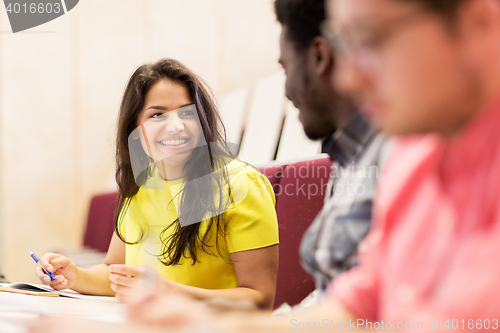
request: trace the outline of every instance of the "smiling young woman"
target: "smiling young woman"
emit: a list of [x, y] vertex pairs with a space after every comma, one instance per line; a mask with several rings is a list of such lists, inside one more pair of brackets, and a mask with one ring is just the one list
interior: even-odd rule
[[205, 85], [199, 78], [182, 64], [172, 59], [164, 59], [155, 63], [141, 66], [132, 75], [125, 90], [118, 119], [116, 179], [119, 187], [119, 197], [115, 217], [115, 231], [104, 263], [87, 270], [79, 268], [65, 257], [55, 254], [46, 254], [41, 261], [42, 265], [57, 275], [56, 281], [47, 281], [41, 270], [36, 273], [43, 283], [52, 285], [55, 289], [70, 288], [83, 293], [107, 295], [115, 295], [124, 300], [145, 268], [137, 267], [146, 264], [158, 272], [157, 277], [164, 289], [182, 292], [200, 299], [220, 296], [231, 299], [249, 299], [262, 308], [273, 308], [278, 260], [278, 234], [274, 195], [269, 181], [254, 168], [236, 159], [225, 139], [225, 130], [212, 97]]

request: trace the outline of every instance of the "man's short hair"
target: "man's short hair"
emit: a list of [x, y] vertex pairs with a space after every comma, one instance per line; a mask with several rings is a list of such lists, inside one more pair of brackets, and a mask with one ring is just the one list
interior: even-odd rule
[[431, 12], [432, 12], [444, 18], [448, 19], [452, 19], [460, 6], [467, 0], [400, 0], [398, 1], [414, 2], [419, 3]]
[[321, 24], [325, 19], [325, 0], [276, 0], [274, 4], [277, 19], [282, 26], [286, 26], [287, 30], [287, 37], [295, 46], [297, 51], [303, 51], [309, 47], [313, 39], [321, 34], [320, 29]]

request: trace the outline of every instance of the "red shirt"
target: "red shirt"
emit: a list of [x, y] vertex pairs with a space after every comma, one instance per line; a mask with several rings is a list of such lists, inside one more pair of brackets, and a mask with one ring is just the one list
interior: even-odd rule
[[[475, 321], [489, 319], [491, 327], [500, 328], [500, 102], [493, 106], [483, 111], [455, 137], [446, 141], [434, 136], [404, 139], [398, 144], [383, 173], [373, 213], [374, 227], [361, 247], [359, 266], [341, 275], [329, 286], [328, 295], [339, 300], [359, 318], [375, 322], [390, 321], [394, 329], [397, 322], [422, 322], [424, 330], [428, 329], [429, 322], [439, 321], [439, 329], [448, 330], [444, 326], [449, 319], [450, 331], [455, 318], [461, 329], [465, 319], [465, 330], [478, 327]], [[468, 327], [470, 318], [475, 323]]]

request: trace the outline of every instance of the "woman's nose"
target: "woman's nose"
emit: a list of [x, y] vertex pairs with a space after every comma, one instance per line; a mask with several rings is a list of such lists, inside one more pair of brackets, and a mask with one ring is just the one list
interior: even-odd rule
[[167, 132], [175, 134], [180, 132], [184, 130], [184, 124], [182, 120], [178, 115], [175, 114], [167, 118], [166, 124], [166, 128]]

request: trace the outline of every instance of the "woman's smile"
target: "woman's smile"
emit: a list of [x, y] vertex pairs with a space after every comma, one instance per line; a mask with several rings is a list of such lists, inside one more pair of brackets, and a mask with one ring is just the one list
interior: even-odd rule
[[188, 147], [189, 145], [190, 138], [188, 137], [174, 137], [172, 138], [168, 138], [157, 141], [158, 145], [163, 149], [172, 150], [182, 150]]

